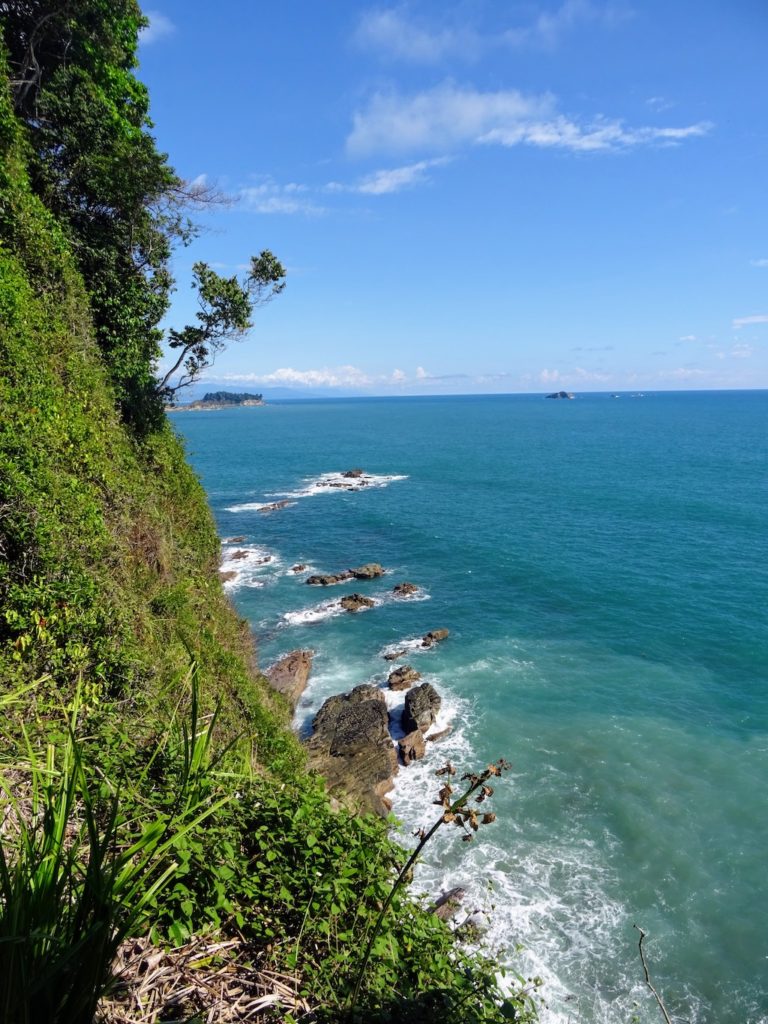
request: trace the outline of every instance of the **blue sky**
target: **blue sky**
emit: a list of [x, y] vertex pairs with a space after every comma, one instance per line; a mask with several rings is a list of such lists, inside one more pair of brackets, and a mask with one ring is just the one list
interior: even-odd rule
[[140, 76], [149, 86], [157, 141], [182, 176], [211, 183], [237, 200], [200, 216], [204, 231], [175, 261], [178, 289], [171, 318], [178, 326], [194, 314], [189, 272], [195, 259], [206, 259], [222, 273], [233, 273], [263, 248], [270, 248], [289, 269], [286, 292], [257, 313], [250, 338], [230, 346], [207, 374], [207, 384], [238, 389], [407, 394], [768, 387], [768, 119], [766, 113], [768, 6], [763, 0], [559, 0], [525, 3], [471, 0], [373, 5], [345, 0], [283, 0], [278, 5], [241, 0], [156, 0], [140, 48]]

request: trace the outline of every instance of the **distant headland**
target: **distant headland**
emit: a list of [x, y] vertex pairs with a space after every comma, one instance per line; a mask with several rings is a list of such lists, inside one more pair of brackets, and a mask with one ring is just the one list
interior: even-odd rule
[[202, 411], [213, 410], [244, 406], [258, 406], [265, 405], [262, 394], [239, 393], [219, 391], [207, 393], [202, 398], [183, 405], [172, 406], [166, 411], [191, 411]]

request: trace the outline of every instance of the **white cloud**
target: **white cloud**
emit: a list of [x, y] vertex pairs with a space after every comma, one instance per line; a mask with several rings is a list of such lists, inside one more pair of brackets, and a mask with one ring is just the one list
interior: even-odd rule
[[422, 27], [407, 18], [403, 10], [391, 8], [368, 11], [362, 15], [354, 37], [357, 44], [366, 49], [374, 49], [390, 57], [411, 62], [432, 64], [448, 56], [466, 54], [469, 46], [474, 49], [477, 44], [476, 35], [470, 30], [457, 30], [445, 28], [433, 29]]
[[757, 314], [759, 315], [745, 316], [747, 317], [734, 318], [732, 326], [735, 330], [747, 326], [768, 323], [768, 314]]
[[450, 157], [440, 157], [395, 168], [383, 169], [373, 172], [356, 183], [348, 185], [336, 182], [329, 183], [325, 189], [334, 192], [350, 192], [369, 195], [377, 195], [392, 194], [413, 186], [428, 183], [430, 179], [427, 172], [430, 168], [444, 165], [452, 161]]
[[515, 90], [483, 92], [471, 87], [447, 82], [431, 89], [408, 97], [392, 92], [374, 94], [365, 109], [354, 114], [352, 130], [347, 140], [347, 151], [358, 156], [377, 152], [451, 148], [463, 144], [499, 144], [507, 147], [522, 144], [582, 151], [622, 150], [643, 145], [674, 145], [685, 139], [706, 134], [712, 126], [704, 122], [683, 127], [630, 127], [619, 121], [599, 117], [583, 125], [557, 112], [555, 99], [551, 94], [527, 95]]
[[760, 258], [762, 259], [757, 259], [750, 261], [751, 265], [755, 267], [764, 268], [768, 267], [768, 259], [764, 258]]
[[696, 335], [691, 334], [689, 335], [681, 336], [678, 341], [685, 342], [696, 342], [698, 339]]
[[360, 368], [349, 365], [343, 367], [302, 370], [291, 368], [280, 368], [270, 373], [228, 374], [213, 379], [225, 381], [292, 386], [333, 387], [368, 386], [373, 382]]
[[168, 17], [157, 11], [148, 10], [144, 12], [149, 21], [149, 25], [145, 28], [141, 30], [139, 37], [141, 43], [145, 45], [150, 45], [160, 40], [173, 34], [176, 30], [176, 26]]
[[709, 372], [699, 368], [693, 367], [680, 367], [666, 371], [662, 371], [657, 374], [657, 378], [663, 380], [667, 379], [676, 380], [690, 380], [699, 379], [709, 376]]
[[631, 16], [629, 9], [623, 6], [611, 4], [595, 4], [585, 0], [567, 0], [552, 12], [541, 12], [529, 26], [507, 30], [502, 37], [505, 42], [516, 47], [527, 46], [550, 49], [558, 45], [562, 36], [581, 23], [601, 24], [611, 26]]
[[426, 379], [430, 376], [422, 366], [418, 366], [416, 369], [415, 375], [417, 379], [422, 380]]
[[403, 370], [396, 368], [393, 371], [391, 379], [393, 383], [402, 383], [406, 381], [407, 377]]
[[307, 191], [307, 187], [296, 183], [282, 185], [269, 181], [258, 185], [240, 188], [239, 196], [247, 209], [251, 212], [262, 214], [285, 214], [289, 215], [300, 214], [311, 216], [321, 215], [326, 212], [324, 208], [303, 197], [302, 194]]
[[353, 40], [363, 48], [375, 51], [388, 58], [414, 63], [431, 64], [450, 58], [459, 58], [465, 61], [477, 60], [490, 50], [531, 48], [538, 49], [554, 49], [565, 34], [581, 24], [610, 26], [629, 16], [628, 8], [614, 4], [597, 4], [584, 0], [565, 0], [559, 7], [539, 14], [530, 22], [492, 34], [481, 32], [469, 25], [432, 26], [409, 17], [404, 6], [376, 9], [364, 13], [359, 21]]
[[745, 343], [735, 343], [729, 353], [732, 358], [737, 358], [742, 359], [749, 358], [753, 355], [753, 350], [751, 346]]

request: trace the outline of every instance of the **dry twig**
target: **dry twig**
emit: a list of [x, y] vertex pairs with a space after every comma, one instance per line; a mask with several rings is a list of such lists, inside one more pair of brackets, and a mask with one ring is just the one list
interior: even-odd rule
[[646, 934], [643, 929], [635, 924], [634, 926], [638, 931], [640, 936], [639, 943], [639, 949], [641, 961], [644, 971], [646, 984], [654, 996], [666, 1023], [667, 1024], [673, 1024], [661, 997], [652, 983], [649, 972], [643, 949], [643, 941]]
[[274, 1020], [275, 1011], [289, 1012], [296, 1018], [310, 1013], [310, 1006], [298, 993], [296, 979], [253, 965], [251, 952], [241, 939], [212, 943], [200, 938], [194, 939], [178, 949], [166, 950], [153, 946], [148, 938], [128, 940], [121, 946], [115, 964], [115, 981], [110, 994], [100, 1002], [100, 1020], [105, 1024], [154, 1024], [162, 1019], [186, 1020], [194, 1016], [211, 1024], [228, 1024]]

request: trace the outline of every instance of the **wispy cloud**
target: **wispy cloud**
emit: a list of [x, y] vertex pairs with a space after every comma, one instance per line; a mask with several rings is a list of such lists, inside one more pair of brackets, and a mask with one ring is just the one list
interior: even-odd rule
[[441, 157], [422, 161], [400, 167], [377, 170], [354, 183], [348, 184], [332, 182], [327, 185], [326, 190], [334, 192], [349, 192], [368, 195], [381, 195], [395, 193], [414, 186], [428, 183], [430, 178], [427, 172], [432, 168], [444, 165], [452, 161], [450, 157]]
[[763, 258], [759, 259], [755, 259], [750, 261], [751, 265], [755, 267], [764, 268], [768, 267], [768, 258]]
[[680, 342], [694, 342], [698, 341], [698, 337], [693, 334], [688, 334], [690, 335], [681, 336], [679, 339]]
[[352, 155], [363, 156], [378, 152], [452, 148], [464, 144], [496, 144], [508, 147], [522, 144], [579, 151], [615, 151], [650, 145], [675, 145], [686, 139], [706, 134], [712, 126], [706, 122], [680, 127], [629, 127], [621, 121], [598, 117], [583, 124], [558, 112], [555, 98], [551, 94], [527, 95], [515, 90], [483, 92], [472, 87], [446, 82], [434, 88], [408, 96], [392, 92], [378, 92], [372, 96], [366, 108], [354, 114], [352, 130], [347, 140], [347, 149]]
[[259, 184], [240, 188], [238, 195], [248, 211], [260, 214], [274, 214], [316, 216], [324, 214], [326, 209], [305, 196], [309, 190], [307, 186], [296, 183], [281, 185], [270, 180]]
[[278, 369], [270, 373], [252, 373], [223, 375], [212, 379], [223, 381], [269, 385], [280, 385], [298, 387], [362, 387], [369, 386], [374, 382], [363, 370], [351, 365], [334, 368], [326, 368], [303, 370], [287, 367]]
[[484, 32], [469, 24], [438, 25], [413, 18], [404, 5], [374, 9], [362, 13], [354, 35], [354, 43], [387, 59], [423, 64], [434, 64], [447, 59], [457, 58], [463, 61], [475, 61], [491, 50], [552, 49], [556, 48], [566, 34], [583, 24], [610, 27], [632, 15], [628, 7], [618, 4], [598, 4], [583, 0], [565, 0], [558, 7], [540, 13], [531, 20], [493, 32]]
[[176, 27], [174, 23], [165, 15], [157, 11], [149, 10], [144, 12], [149, 21], [149, 25], [140, 32], [140, 42], [145, 45], [150, 45], [175, 33]]
[[748, 326], [768, 323], [768, 314], [758, 314], [756, 315], [734, 318], [732, 325], [733, 329], [739, 329]]
[[417, 23], [408, 16], [402, 7], [367, 11], [361, 16], [353, 40], [362, 48], [376, 51], [385, 56], [410, 62], [432, 64], [450, 56], [460, 55], [465, 56], [477, 50], [480, 42], [479, 37], [469, 28], [455, 29], [443, 27], [436, 28]]
[[753, 348], [749, 345], [745, 343], [735, 343], [728, 354], [733, 358], [741, 359], [750, 358], [753, 354]]

